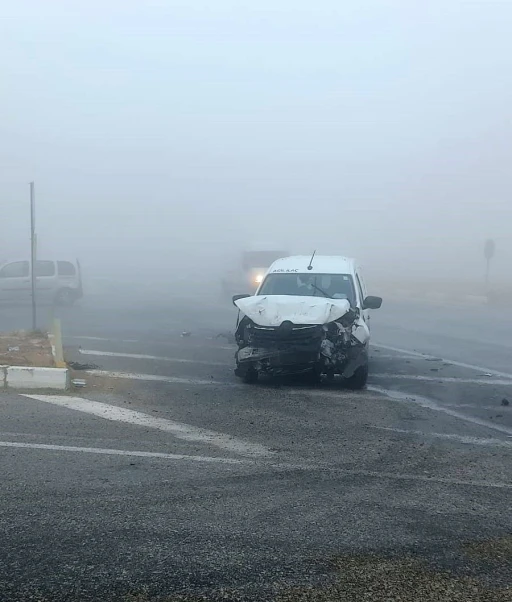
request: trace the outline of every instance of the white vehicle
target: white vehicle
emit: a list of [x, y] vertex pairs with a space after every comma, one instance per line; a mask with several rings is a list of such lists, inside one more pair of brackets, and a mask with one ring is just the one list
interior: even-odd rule
[[[69, 306], [83, 296], [81, 269], [78, 261], [56, 260], [36, 260], [35, 268], [36, 299], [38, 303], [52, 303]], [[30, 300], [32, 293], [31, 262], [26, 260], [18, 260], [3, 264], [0, 268], [0, 302], [22, 303]]]
[[359, 389], [366, 385], [368, 374], [368, 349], [370, 337], [370, 310], [380, 308], [383, 300], [379, 297], [368, 296], [360, 268], [353, 259], [337, 256], [312, 256], [288, 257], [274, 261], [255, 295], [235, 295], [232, 300], [243, 316], [237, 324], [236, 337], [238, 347], [235, 374], [248, 382], [254, 382], [262, 372], [271, 375], [309, 373], [316, 381], [324, 374], [331, 379], [337, 374], [342, 376], [350, 388]]

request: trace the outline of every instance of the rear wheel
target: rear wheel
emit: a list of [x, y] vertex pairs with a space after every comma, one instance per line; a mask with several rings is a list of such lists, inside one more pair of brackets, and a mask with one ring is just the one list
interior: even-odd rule
[[369, 370], [369, 366], [367, 361], [365, 364], [356, 369], [353, 375], [344, 381], [348, 389], [357, 390], [363, 389], [366, 386], [368, 378]]

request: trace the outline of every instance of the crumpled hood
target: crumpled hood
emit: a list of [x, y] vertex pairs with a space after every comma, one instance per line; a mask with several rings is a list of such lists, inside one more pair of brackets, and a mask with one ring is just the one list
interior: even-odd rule
[[260, 326], [273, 327], [280, 326], [283, 321], [289, 321], [297, 325], [314, 324], [320, 325], [329, 323], [340, 318], [350, 310], [350, 302], [345, 299], [332, 299], [320, 297], [292, 296], [284, 295], [258, 295], [237, 300], [235, 304], [242, 312], [256, 324]]

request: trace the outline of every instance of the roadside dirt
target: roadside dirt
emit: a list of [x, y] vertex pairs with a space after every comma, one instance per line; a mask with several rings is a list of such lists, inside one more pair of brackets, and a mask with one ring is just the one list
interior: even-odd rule
[[10, 333], [0, 333], [0, 365], [25, 366], [54, 367], [54, 359], [52, 353], [51, 344], [47, 334], [39, 331], [18, 331]]

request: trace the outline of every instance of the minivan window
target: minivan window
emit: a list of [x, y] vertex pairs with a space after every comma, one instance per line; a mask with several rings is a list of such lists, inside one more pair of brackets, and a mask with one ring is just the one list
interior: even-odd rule
[[57, 262], [58, 270], [58, 275], [61, 276], [74, 276], [76, 273], [75, 267], [71, 262], [63, 261], [59, 261]]
[[19, 262], [15, 262], [5, 265], [0, 271], [0, 278], [14, 278], [29, 277], [29, 261], [21, 261]]
[[35, 269], [35, 275], [38, 277], [50, 277], [55, 275], [55, 266], [53, 261], [44, 261], [40, 260], [36, 262]]
[[345, 274], [311, 274], [289, 273], [272, 273], [267, 276], [257, 295], [283, 295], [306, 296], [325, 297], [337, 299], [348, 299], [351, 305], [355, 306], [356, 297], [352, 276]]

